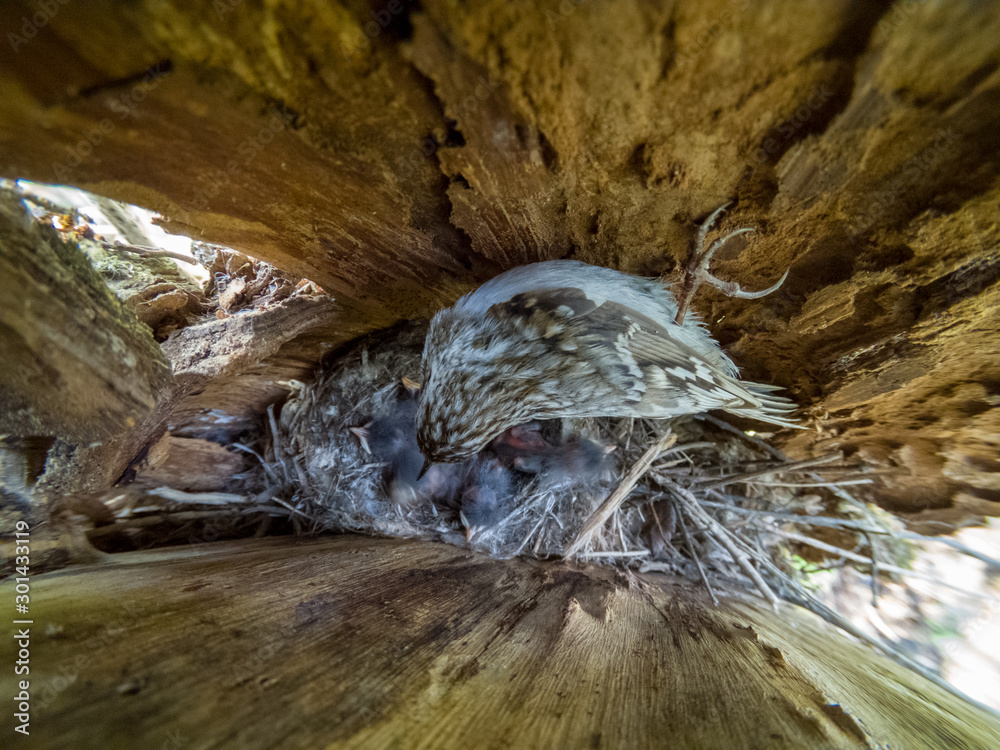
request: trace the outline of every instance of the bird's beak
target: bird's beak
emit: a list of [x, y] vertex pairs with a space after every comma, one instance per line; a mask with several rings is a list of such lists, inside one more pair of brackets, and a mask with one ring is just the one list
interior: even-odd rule
[[357, 437], [363, 450], [368, 454], [371, 455], [371, 450], [368, 441], [370, 423], [361, 427], [349, 428], [349, 431]]
[[424, 457], [424, 462], [417, 476], [417, 481], [420, 481], [426, 473], [431, 466], [433, 464]]
[[466, 536], [467, 542], [470, 542], [473, 537], [479, 531], [478, 527], [470, 525], [464, 513], [460, 511], [459, 515], [460, 521], [466, 530]]

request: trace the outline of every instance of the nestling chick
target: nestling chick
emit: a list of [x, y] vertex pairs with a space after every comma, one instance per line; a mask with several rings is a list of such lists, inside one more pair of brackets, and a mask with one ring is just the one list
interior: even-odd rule
[[507, 465], [513, 465], [519, 458], [533, 456], [550, 451], [552, 446], [541, 434], [542, 424], [536, 421], [514, 426], [506, 430], [495, 438], [490, 446], [494, 453]]
[[391, 403], [385, 411], [364, 427], [350, 429], [374, 457], [385, 464], [384, 476], [387, 492], [398, 502], [406, 504], [416, 499], [417, 486], [424, 463], [416, 438], [415, 428], [417, 405], [413, 398], [404, 396]]
[[530, 473], [540, 474], [547, 483], [554, 484], [569, 480], [587, 479], [600, 473], [605, 466], [608, 455], [614, 450], [614, 446], [605, 446], [585, 438], [575, 437], [558, 446], [553, 446], [549, 452], [533, 457], [523, 457], [515, 462], [515, 468]]
[[482, 530], [493, 528], [510, 513], [515, 490], [510, 472], [496, 458], [480, 458], [469, 473], [461, 498], [460, 520], [466, 529], [467, 539], [471, 539]]
[[554, 444], [542, 437], [540, 422], [531, 422], [510, 428], [493, 440], [491, 444], [492, 450], [503, 463], [525, 473], [540, 475], [545, 484], [557, 484], [566, 480], [587, 478], [596, 474], [603, 468], [607, 456], [614, 450], [614, 446], [604, 446], [585, 438], [574, 436], [565, 441]]
[[417, 492], [420, 497], [436, 505], [443, 506], [454, 506], [455, 498], [460, 498], [468, 476], [472, 468], [473, 460], [460, 463], [446, 464], [434, 464], [428, 467], [417, 483]]
[[503, 273], [434, 316], [425, 342], [422, 385], [417, 418], [418, 443], [427, 459], [437, 462], [455, 462], [477, 453], [508, 428], [535, 420], [571, 417], [640, 417], [663, 418], [717, 409], [783, 426], [795, 426], [787, 415], [796, 407], [788, 399], [773, 395], [774, 386], [739, 381], [736, 368], [702, 324], [689, 316], [680, 326], [673, 321], [679, 310], [671, 292], [658, 282], [573, 260], [538, 262]]
[[479, 526], [492, 526], [496, 523], [489, 511], [502, 499], [507, 500], [511, 493], [508, 471], [506, 487], [498, 470], [488, 471], [484, 468], [473, 476], [474, 469], [482, 467], [487, 459], [478, 457], [459, 463], [442, 463], [427, 465], [416, 441], [416, 403], [413, 397], [419, 390], [418, 383], [403, 377], [399, 391], [380, 411], [374, 419], [362, 427], [348, 428], [358, 438], [363, 449], [383, 464], [382, 478], [386, 494], [400, 505], [408, 506], [427, 501], [437, 506], [461, 508], [468, 494], [472, 516], [480, 519]]

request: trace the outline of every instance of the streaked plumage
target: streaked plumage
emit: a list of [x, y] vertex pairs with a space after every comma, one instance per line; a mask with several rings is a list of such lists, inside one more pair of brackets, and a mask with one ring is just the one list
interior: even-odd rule
[[417, 417], [418, 442], [425, 456], [432, 461], [459, 461], [477, 452], [506, 429], [532, 420], [592, 416], [665, 418], [717, 409], [783, 426], [795, 426], [788, 416], [795, 404], [773, 393], [775, 386], [738, 381], [737, 370], [702, 324], [689, 317], [681, 326], [674, 323], [678, 303], [661, 283], [572, 260], [544, 262], [516, 268], [493, 279], [434, 317], [424, 346], [422, 386]]

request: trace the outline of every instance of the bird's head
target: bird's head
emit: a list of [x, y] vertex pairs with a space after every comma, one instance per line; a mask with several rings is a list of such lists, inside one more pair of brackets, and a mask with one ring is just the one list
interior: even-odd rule
[[515, 491], [510, 472], [496, 459], [481, 462], [473, 468], [461, 498], [460, 519], [466, 530], [467, 540], [471, 540], [481, 532], [495, 529], [511, 510]]
[[532, 381], [537, 378], [537, 364], [525, 349], [526, 343], [494, 320], [483, 316], [469, 316], [453, 309], [446, 309], [438, 313], [433, 320], [425, 343], [420, 397], [417, 416], [417, 438], [421, 451], [430, 462], [455, 462], [467, 459], [485, 448], [493, 438], [511, 426], [529, 421], [534, 404]]

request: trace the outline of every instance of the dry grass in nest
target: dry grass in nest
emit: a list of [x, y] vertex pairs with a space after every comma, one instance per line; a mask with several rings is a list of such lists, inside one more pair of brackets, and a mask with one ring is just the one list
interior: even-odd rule
[[[781, 599], [797, 603], [950, 691], [955, 689], [887, 642], [871, 638], [814, 596], [808, 577], [799, 572], [806, 548], [829, 566], [860, 565], [871, 570], [874, 598], [879, 573], [907, 573], [899, 564], [909, 555], [900, 524], [888, 515], [852, 497], [850, 488], [871, 482], [872, 475], [835, 454], [792, 462], [760, 437], [709, 415], [673, 420], [615, 419], [572, 420], [563, 432], [615, 446], [611, 468], [587, 481], [543, 484], [536, 478], [524, 477], [513, 512], [490, 532], [471, 540], [472, 548], [500, 557], [571, 558], [643, 571], [653, 570], [700, 579], [717, 601], [715, 592], [754, 587], [777, 610]], [[417, 380], [425, 326], [410, 326], [372, 337], [339, 356], [332, 367], [311, 384], [294, 383], [294, 393], [277, 414], [270, 410], [261, 458], [257, 499], [266, 497], [286, 510], [300, 531], [339, 530], [467, 544], [455, 511], [391, 496], [385, 485], [382, 466], [365, 454], [349, 428], [364, 425], [394, 397], [403, 376]], [[816, 539], [817, 530], [835, 531], [853, 542], [852, 550]]]

